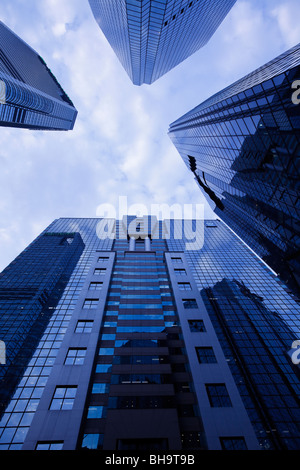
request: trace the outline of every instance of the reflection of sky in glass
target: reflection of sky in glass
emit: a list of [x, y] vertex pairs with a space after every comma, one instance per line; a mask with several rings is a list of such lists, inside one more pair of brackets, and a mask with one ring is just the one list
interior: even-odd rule
[[192, 2], [184, 0], [177, 2], [173, 0], [152, 1], [150, 7], [148, 2], [130, 2], [123, 0], [88, 0], [96, 20], [129, 76], [134, 84], [152, 83], [156, 80], [206, 44], [237, 0], [224, 0], [220, 2]]
[[51, 232], [69, 232], [80, 231], [85, 245], [85, 249], [55, 310], [48, 325], [16, 391], [0, 422], [0, 436], [2, 431], [1, 427], [7, 425], [12, 426], [5, 429], [0, 439], [0, 450], [5, 450], [10, 444], [10, 449], [20, 449], [24, 441], [34, 414], [37, 408], [63, 338], [66, 331], [86, 276], [89, 270], [96, 249], [111, 249], [112, 240], [100, 240], [95, 236], [98, 219], [61, 219], [54, 222], [47, 230]]
[[[0, 440], [0, 448], [5, 449], [8, 445], [12, 444], [11, 448], [20, 449], [25, 438], [34, 412], [38, 405], [57, 353], [66, 330], [81, 289], [95, 253], [97, 249], [110, 249], [112, 245], [112, 240], [101, 240], [95, 236], [98, 219], [60, 219], [50, 226], [50, 231], [65, 232], [73, 232], [79, 230], [85, 244], [85, 249], [64, 293], [16, 391], [6, 412], [0, 422], [0, 427], [9, 423], [10, 427], [6, 428]], [[221, 222], [217, 222], [217, 227], [205, 228], [204, 235], [204, 247], [198, 251], [186, 251], [186, 255], [199, 289], [213, 286], [224, 278], [241, 281], [254, 293], [264, 298], [264, 306], [272, 311], [276, 311], [281, 314], [290, 328], [294, 331], [298, 331], [295, 316], [298, 306], [285, 291], [283, 286], [272, 272]], [[185, 239], [166, 240], [170, 251], [177, 250], [184, 251]], [[173, 322], [164, 321], [164, 327], [157, 326], [155, 331], [174, 326]], [[117, 322], [105, 321], [104, 327], [117, 326]], [[118, 343], [118, 347], [127, 346], [122, 342]], [[145, 278], [142, 282], [150, 281]], [[164, 316], [169, 313], [165, 311]]]
[[[237, 280], [244, 283], [249, 290], [263, 298], [265, 307], [282, 315], [289, 327], [299, 335], [299, 318], [296, 317], [296, 312], [300, 313], [298, 304], [292, 298], [285, 290], [285, 287], [270, 269], [237, 237], [219, 220], [217, 228], [205, 228], [204, 237], [204, 244], [202, 249], [198, 251], [186, 251], [186, 255], [199, 290], [212, 286], [226, 278], [230, 280]], [[185, 240], [166, 240], [170, 250], [184, 250]]]
[[[170, 125], [169, 135], [188, 168], [193, 171], [200, 186], [205, 189], [204, 182], [207, 187], [207, 198], [214, 207], [215, 213], [229, 226], [284, 279], [290, 289], [299, 294], [297, 275], [300, 268], [298, 259], [299, 241], [296, 230], [299, 225], [297, 182], [299, 178], [299, 169], [297, 163], [297, 149], [300, 143], [299, 136], [299, 111], [291, 99], [293, 82], [299, 76], [300, 62], [300, 44], [287, 51], [211, 97], [178, 119]], [[223, 206], [215, 204], [218, 198]]]

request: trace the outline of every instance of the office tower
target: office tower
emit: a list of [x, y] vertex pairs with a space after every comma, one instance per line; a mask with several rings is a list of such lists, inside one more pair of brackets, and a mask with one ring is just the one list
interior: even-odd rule
[[170, 125], [169, 135], [181, 156], [219, 217], [227, 224], [262, 258], [278, 273], [294, 295], [299, 296], [300, 289], [299, 284], [300, 263], [299, 252], [299, 190], [300, 112], [297, 96], [297, 80], [300, 76], [300, 46], [299, 44], [262, 67], [211, 97], [190, 111]]
[[16, 127], [40, 130], [69, 130], [73, 129], [77, 115], [77, 111], [72, 102], [60, 85], [42, 57], [0, 21], [0, 126]]
[[234, 5], [236, 0], [223, 0], [222, 2], [207, 0], [144, 0], [140, 1], [132, 0], [89, 0], [93, 14], [103, 33], [113, 49], [129, 77], [135, 85], [150, 84], [182, 62], [206, 44]]
[[1, 339], [6, 346], [6, 365], [0, 368], [0, 414], [4, 411], [19, 381], [20, 376], [24, 373], [33, 351], [37, 345], [59, 300], [59, 299], [67, 284], [70, 276], [79, 259], [84, 247], [81, 237], [78, 233], [55, 233], [47, 232], [35, 241], [6, 268], [0, 275], [0, 331]]
[[[48, 304], [42, 303], [39, 311], [32, 306], [34, 317], [29, 324], [23, 323], [13, 305], [9, 316], [5, 310], [1, 322], [10, 321], [15, 327], [13, 339], [7, 337], [7, 364], [0, 367], [9, 370], [12, 365], [19, 373], [18, 382], [12, 391], [0, 418], [0, 450], [65, 450], [86, 449], [111, 450], [192, 451], [208, 449], [294, 449], [300, 447], [299, 390], [299, 371], [287, 353], [299, 335], [299, 310], [296, 303], [273, 272], [221, 221], [159, 221], [154, 217], [125, 217], [121, 220], [83, 219], [57, 219], [37, 239], [2, 275], [16, 292], [21, 308], [36, 285], [35, 280], [41, 280], [39, 294], [49, 288]], [[26, 353], [19, 369], [19, 334], [26, 340], [34, 327], [35, 339], [26, 346]], [[56, 265], [60, 266], [63, 283], [57, 295], [55, 287], [59, 281], [59, 274], [52, 280], [52, 274], [57, 272]], [[18, 350], [10, 362], [11, 340]], [[189, 244], [196, 236], [197, 246]]]

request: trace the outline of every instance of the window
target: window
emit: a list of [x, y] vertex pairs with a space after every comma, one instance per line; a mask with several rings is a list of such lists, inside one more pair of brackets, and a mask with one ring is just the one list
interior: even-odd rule
[[104, 418], [106, 409], [104, 406], [89, 406], [88, 411], [87, 418], [92, 419], [97, 419]]
[[199, 319], [200, 320], [188, 320], [189, 325], [191, 333], [192, 332], [206, 332], [206, 327], [205, 329], [204, 321]]
[[115, 374], [111, 376], [111, 384], [165, 384], [172, 383], [171, 375], [167, 374]]
[[103, 286], [103, 282], [91, 282], [89, 286], [89, 290], [101, 290]]
[[121, 365], [126, 364], [136, 365], [149, 364], [165, 364], [169, 361], [167, 361], [167, 356], [147, 355], [134, 356], [128, 355], [115, 356], [113, 358], [113, 364], [117, 364]]
[[199, 363], [216, 363], [217, 361], [212, 347], [197, 347], [196, 350]]
[[104, 257], [100, 256], [102, 257], [98, 257], [98, 262], [105, 262], [109, 260], [109, 257]]
[[111, 327], [115, 327], [117, 326], [117, 322], [115, 322], [105, 321], [102, 325], [103, 328], [108, 327], [113, 328]]
[[95, 268], [94, 273], [94, 275], [105, 275], [106, 273], [106, 269], [104, 268]]
[[81, 365], [84, 363], [84, 359], [86, 354], [86, 348], [78, 348], [80, 349], [74, 348], [70, 348], [68, 351], [65, 361], [65, 364], [68, 365]]
[[221, 445], [223, 450], [247, 450], [247, 446], [244, 437], [221, 437], [220, 439]]
[[105, 383], [95, 383], [94, 385], [93, 383], [92, 392], [94, 394], [104, 394], [109, 392], [109, 384]]
[[206, 389], [209, 400], [211, 407], [230, 407], [232, 406], [230, 398], [225, 384], [206, 384]]
[[179, 268], [175, 268], [174, 271], [177, 276], [181, 276], [186, 275], [186, 270], [184, 269]]
[[83, 306], [83, 308], [89, 309], [93, 309], [97, 308], [97, 304], [98, 306], [99, 299], [85, 299]]
[[44, 442], [40, 441], [42, 442], [37, 442], [36, 449], [37, 450], [62, 450], [63, 445], [63, 441], [54, 441]]
[[178, 285], [179, 289], [183, 291], [185, 290], [186, 291], [190, 291], [191, 289], [191, 284], [188, 282], [179, 282]]
[[114, 341], [116, 337], [116, 335], [114, 334], [102, 334], [101, 336], [101, 340], [103, 340]]
[[75, 331], [77, 333], [89, 333], [92, 331], [93, 321], [87, 320], [88, 321], [83, 320], [79, 320], [77, 323]]
[[68, 410], [72, 409], [77, 389], [77, 387], [76, 386], [66, 387], [58, 386], [60, 387], [56, 387], [56, 389], [50, 405], [50, 410]]
[[97, 364], [96, 367], [96, 373], [107, 373], [111, 372], [111, 368], [112, 368], [111, 364]]
[[185, 309], [194, 309], [198, 308], [198, 306], [196, 300], [197, 299], [182, 299], [183, 301], [183, 305]]
[[114, 348], [100, 348], [99, 350], [99, 354], [100, 356], [105, 355], [113, 355], [114, 353]]
[[175, 263], [182, 263], [182, 258], [180, 257], [171, 257], [172, 262]]
[[98, 434], [94, 433], [92, 434], [84, 434], [81, 446], [81, 448], [90, 449], [102, 449], [103, 444], [104, 434]]

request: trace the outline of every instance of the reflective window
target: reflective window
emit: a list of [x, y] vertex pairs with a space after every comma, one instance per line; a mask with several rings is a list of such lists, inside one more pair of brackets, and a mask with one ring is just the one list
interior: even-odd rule
[[88, 434], [84, 434], [82, 441], [81, 448], [88, 449], [102, 449], [104, 434], [92, 433], [86, 433]]
[[103, 355], [113, 355], [114, 353], [114, 348], [100, 348], [99, 350], [99, 354], [100, 356]]
[[191, 284], [188, 282], [180, 282], [179, 281], [178, 286], [180, 290], [185, 290], [190, 291], [191, 289]]
[[62, 387], [58, 387], [57, 386], [50, 405], [50, 410], [71, 410], [73, 406], [77, 388], [76, 386], [68, 387]]
[[197, 309], [198, 307], [196, 300], [197, 299], [182, 299], [183, 301], [183, 305], [185, 309]]
[[103, 286], [103, 282], [91, 282], [89, 286], [89, 290], [101, 290]]
[[204, 321], [200, 319], [198, 320], [188, 320], [189, 325], [191, 333], [192, 332], [206, 332], [206, 327], [205, 329]]
[[109, 384], [105, 383], [94, 383], [92, 389], [92, 393], [95, 394], [104, 394], [109, 392]]
[[231, 407], [232, 405], [227, 389], [225, 384], [206, 384], [206, 389], [209, 400], [211, 407]]
[[94, 275], [105, 275], [106, 273], [106, 269], [104, 268], [95, 268], [94, 273]]
[[187, 270], [178, 268], [174, 269], [174, 271], [177, 276], [181, 276], [186, 275], [186, 271]]
[[99, 302], [99, 299], [85, 299], [83, 304], [83, 308], [90, 309], [96, 309]]
[[63, 446], [63, 441], [50, 441], [48, 442], [37, 442], [36, 449], [37, 450], [62, 450]]
[[96, 419], [104, 418], [106, 414], [106, 407], [102, 406], [98, 406], [94, 405], [96, 406], [89, 406], [88, 411], [87, 418]]
[[107, 373], [111, 371], [111, 366], [112, 368], [111, 364], [97, 364], [96, 367], [96, 373]]
[[75, 331], [77, 333], [89, 333], [92, 331], [93, 321], [87, 320], [89, 321], [83, 320], [79, 320], [77, 323]]
[[81, 365], [84, 363], [84, 359], [86, 354], [86, 348], [70, 348], [68, 351], [65, 361], [65, 364], [68, 365]]
[[196, 350], [199, 363], [216, 363], [217, 361], [212, 347], [197, 347]]
[[220, 437], [220, 439], [221, 445], [223, 450], [247, 450], [247, 446], [244, 437]]

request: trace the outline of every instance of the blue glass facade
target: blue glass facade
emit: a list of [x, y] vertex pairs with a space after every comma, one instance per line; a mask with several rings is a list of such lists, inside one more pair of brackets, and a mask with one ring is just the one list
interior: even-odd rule
[[300, 266], [299, 251], [299, 190], [300, 108], [293, 96], [295, 89], [294, 83], [300, 76], [300, 45], [297, 45], [272, 61], [208, 99], [170, 125], [169, 135], [188, 168], [192, 171], [200, 187], [219, 217], [228, 225], [261, 257], [278, 273], [297, 298], [300, 292], [299, 281]]
[[205, 45], [214, 33], [237, 0], [223, 0], [222, 2], [205, 0], [89, 0], [90, 5], [96, 20], [104, 34], [133, 83], [137, 85], [152, 83]]
[[[99, 338], [98, 349], [86, 412], [86, 419], [82, 432], [80, 446], [86, 449], [111, 449], [128, 450], [132, 449], [147, 450], [151, 449], [166, 450], [170, 448], [203, 449], [207, 446], [195, 396], [177, 311], [172, 292], [164, 256], [166, 249], [165, 241], [160, 238], [151, 242], [151, 251], [146, 251], [144, 238], [137, 238], [134, 242], [134, 250], [128, 251], [129, 245], [127, 240], [115, 240], [113, 248], [117, 254], [112, 274]], [[169, 422], [173, 422], [174, 429], [169, 429]]]
[[[256, 433], [261, 449], [300, 449], [299, 383], [299, 371], [287, 355], [294, 340], [299, 337], [300, 317], [299, 305], [279, 278], [220, 220], [205, 222], [202, 250], [196, 251], [190, 250], [185, 253], [211, 321]], [[184, 250], [185, 240], [168, 240], [169, 250]]]
[[[134, 450], [265, 449], [299, 448], [299, 374], [287, 353], [292, 343], [299, 335], [299, 308], [282, 283], [265, 264], [221, 221], [204, 221], [200, 249], [188, 250], [186, 242], [192, 240], [196, 222], [180, 230], [178, 223], [141, 218], [136, 221], [129, 217], [112, 223], [116, 237], [109, 237], [99, 219], [61, 219], [54, 221], [2, 276], [19, 297], [29, 281], [28, 290], [33, 289], [37, 279], [42, 283], [41, 288], [60, 285], [60, 290], [52, 289], [53, 303], [41, 306], [39, 312], [27, 301], [27, 311], [33, 312], [32, 321], [38, 328], [25, 364], [19, 362], [17, 337], [0, 338], [8, 342], [15, 341], [16, 356], [11, 356], [11, 349], [7, 348], [7, 362], [0, 370], [10, 370], [9, 359], [15, 368], [18, 382], [9, 392], [0, 421], [0, 450], [66, 449]], [[31, 324], [23, 324], [14, 309], [1, 315], [1, 330], [6, 321], [18, 327], [26, 339], [33, 329]], [[62, 274], [63, 284], [57, 283]]]
[[69, 130], [73, 129], [77, 114], [75, 107], [43, 59], [28, 45], [0, 21], [0, 126], [47, 130]]
[[[98, 248], [111, 247], [111, 242], [106, 240], [102, 242], [94, 235], [97, 221], [85, 219], [84, 224], [81, 219], [63, 219], [54, 222], [46, 231], [55, 234], [72, 234], [80, 232], [84, 241], [84, 250], [76, 265], [78, 252], [74, 254], [74, 260], [70, 259], [70, 265], [75, 262], [73, 271], [63, 291], [56, 300], [57, 304], [48, 306], [48, 318], [36, 337], [37, 343], [29, 353], [24, 363], [25, 371], [20, 370], [17, 378], [16, 389], [11, 389], [11, 395], [5, 398], [5, 404], [10, 400], [8, 406], [1, 410], [0, 433], [0, 450], [21, 450], [23, 445], [34, 415], [35, 414], [64, 337], [76, 303], [91, 263], [91, 253]], [[28, 255], [27, 268], [22, 274], [27, 282], [32, 276], [36, 275], [36, 285], [48, 271], [44, 267], [51, 267], [55, 257], [55, 246], [62, 238], [50, 237], [46, 236], [39, 241], [36, 249], [46, 243], [38, 255], [34, 248], [32, 260]], [[30, 313], [34, 314], [37, 322], [45, 313], [36, 295], [36, 301], [40, 309], [35, 308], [35, 304], [28, 305]], [[4, 328], [7, 314], [5, 302], [1, 319], [1, 338], [3, 330], [7, 335]], [[14, 310], [10, 310], [10, 323], [18, 322], [18, 316], [14, 315]], [[72, 250], [73, 244], [69, 247], [58, 246], [58, 250]], [[6, 375], [7, 365], [3, 365], [1, 369], [1, 374]], [[25, 257], [27, 252], [30, 256], [31, 249], [29, 245], [28, 250], [19, 256]], [[10, 340], [8, 336], [6, 347], [10, 350]], [[28, 327], [23, 333], [24, 337], [29, 335]], [[1, 386], [1, 394], [5, 394], [6, 388]], [[21, 265], [15, 264], [17, 271], [21, 270]], [[58, 279], [57, 275], [52, 270], [52, 277]], [[7, 352], [5, 361], [9, 363], [9, 356]], [[7, 275], [7, 285], [12, 282]], [[53, 244], [52, 250], [49, 250], [49, 243]], [[19, 339], [15, 337], [13, 345]], [[17, 283], [22, 287], [21, 280]], [[49, 288], [46, 281], [45, 289]], [[51, 275], [48, 281], [52, 282]], [[59, 268], [59, 256], [57, 265]], [[54, 296], [58, 294], [55, 290]], [[39, 258], [42, 263], [38, 263]]]
[[[54, 233], [48, 232], [37, 239], [6, 268], [0, 275], [0, 327], [1, 337], [6, 346], [6, 365], [0, 368], [0, 412], [2, 416], [30, 361], [60, 299], [83, 250], [84, 245], [79, 233]], [[33, 386], [39, 379], [32, 376], [28, 381], [30, 385], [28, 389], [33, 390]], [[25, 419], [20, 411], [18, 415], [21, 421], [29, 423], [30, 419]]]

